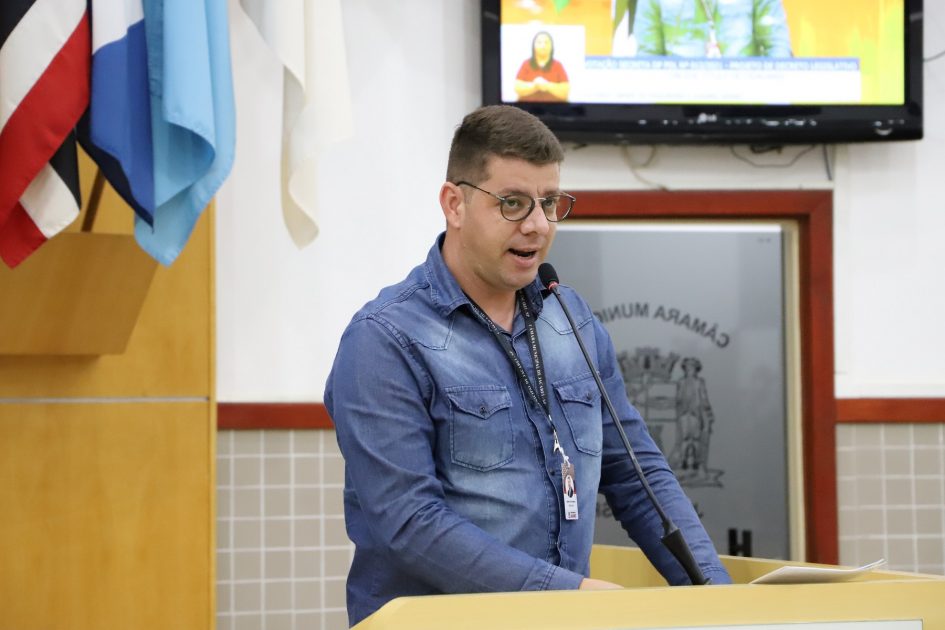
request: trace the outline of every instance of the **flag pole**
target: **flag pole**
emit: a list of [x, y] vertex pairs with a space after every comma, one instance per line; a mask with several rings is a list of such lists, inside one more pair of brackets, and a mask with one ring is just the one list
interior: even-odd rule
[[96, 218], [104, 186], [105, 180], [101, 169], [97, 169], [94, 181], [92, 187], [82, 227], [82, 232], [91, 232]]

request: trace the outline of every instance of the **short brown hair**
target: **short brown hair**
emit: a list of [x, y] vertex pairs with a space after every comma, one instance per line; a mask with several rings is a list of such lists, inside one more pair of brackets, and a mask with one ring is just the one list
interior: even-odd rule
[[563, 162], [564, 153], [559, 141], [543, 122], [533, 115], [517, 107], [506, 105], [491, 105], [478, 108], [466, 116], [454, 134], [449, 155], [447, 170], [447, 180], [454, 183], [463, 180], [478, 183], [488, 178], [487, 161], [490, 156], [521, 159], [536, 165], [543, 165]]

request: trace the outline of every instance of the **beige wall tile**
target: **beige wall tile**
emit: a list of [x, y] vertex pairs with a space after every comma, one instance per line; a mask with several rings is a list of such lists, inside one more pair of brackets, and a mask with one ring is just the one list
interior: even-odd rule
[[886, 475], [909, 475], [913, 474], [912, 461], [912, 453], [911, 449], [901, 448], [889, 449], [883, 451], [883, 473]]
[[233, 445], [232, 454], [260, 454], [262, 451], [262, 431], [236, 431], [232, 432]]
[[330, 487], [324, 489], [324, 511], [325, 515], [344, 515], [343, 488], [339, 487]]
[[855, 451], [854, 458], [854, 475], [858, 477], [875, 477], [881, 473], [881, 463], [882, 451], [874, 448], [863, 448]]
[[860, 565], [887, 557], [884, 540], [877, 538], [861, 538], [856, 541], [857, 564]]
[[885, 504], [888, 506], [911, 506], [913, 503], [913, 480], [911, 476], [904, 478], [887, 478], [883, 483], [885, 494]]
[[858, 516], [858, 510], [852, 507], [838, 509], [838, 532], [840, 536], [856, 536], [858, 532], [857, 522]]
[[216, 568], [218, 580], [228, 580], [232, 579], [232, 555], [228, 552], [218, 552], [216, 555]]
[[322, 617], [322, 613], [318, 612], [307, 612], [305, 613], [298, 613], [296, 616], [296, 624], [295, 628], [299, 630], [305, 630], [314, 629], [327, 630], [323, 628]]
[[916, 563], [915, 545], [915, 541], [911, 539], [891, 539], [887, 541], [888, 556], [887, 560], [890, 567], [897, 570], [914, 571]]
[[292, 538], [291, 534], [292, 526], [292, 521], [288, 520], [280, 520], [270, 519], [265, 522], [264, 543], [267, 548], [289, 548], [292, 544]]
[[216, 461], [216, 466], [217, 486], [228, 486], [232, 484], [231, 467], [229, 458], [222, 458], [218, 457]]
[[856, 539], [852, 538], [842, 537], [839, 542], [839, 565], [856, 566], [860, 565], [857, 555], [856, 543]]
[[342, 485], [344, 484], [344, 474], [345, 470], [343, 457], [325, 457], [323, 461], [324, 471], [324, 483]]
[[216, 452], [218, 457], [231, 454], [233, 447], [234, 431], [221, 431], [217, 433]]
[[238, 580], [259, 579], [262, 575], [262, 552], [258, 551], [237, 551], [233, 553], [233, 571], [234, 579]]
[[322, 525], [320, 521], [316, 519], [299, 519], [295, 521], [295, 547], [314, 547], [321, 544], [321, 535]]
[[292, 452], [292, 441], [294, 437], [292, 431], [284, 430], [269, 430], [265, 432], [265, 452], [268, 454], [286, 454]]
[[231, 523], [232, 521], [224, 519], [218, 519], [216, 525], [216, 544], [218, 549], [223, 549], [228, 548], [231, 544]]
[[294, 577], [302, 579], [314, 579], [323, 577], [322, 566], [322, 557], [324, 552], [317, 550], [296, 551], [295, 556]]
[[885, 447], [896, 446], [911, 446], [913, 442], [913, 433], [911, 424], [886, 424], [883, 429], [883, 442]]
[[306, 485], [314, 485], [319, 483], [319, 459], [315, 456], [301, 456], [293, 459], [294, 473], [295, 484]]
[[318, 488], [296, 488], [294, 491], [294, 514], [301, 515], [315, 516], [322, 513], [321, 506], [321, 490]]
[[296, 626], [293, 622], [293, 615], [290, 613], [268, 613], [266, 616], [266, 630], [303, 630], [303, 626]]
[[942, 565], [945, 564], [945, 547], [941, 538], [933, 537], [927, 538], [918, 538], [916, 542], [917, 552], [917, 565], [928, 567], [930, 566], [939, 567], [939, 572], [942, 572]]
[[919, 534], [945, 536], [945, 529], [943, 529], [942, 512], [941, 507], [933, 507], [931, 508], [916, 508], [916, 532]]
[[257, 457], [240, 457], [233, 459], [233, 481], [234, 485], [243, 487], [248, 486], [259, 486], [262, 481], [261, 470], [262, 459]]
[[283, 579], [290, 579], [292, 575], [293, 552], [289, 551], [266, 551], [264, 555], [266, 576], [270, 578]]
[[[291, 611], [293, 606], [292, 601], [292, 584], [289, 580], [282, 582], [266, 582], [264, 598], [265, 604], [265, 610], [269, 611], [280, 610]], [[267, 614], [267, 629], [269, 626], [269, 617]]]
[[350, 550], [346, 549], [342, 550], [327, 550], [324, 552], [325, 556], [325, 570], [324, 574], [326, 578], [337, 577], [346, 578], [351, 565], [352, 554]]
[[257, 582], [235, 584], [233, 593], [234, 601], [234, 611], [259, 611], [261, 607], [261, 583]]
[[919, 448], [914, 451], [915, 463], [915, 474], [941, 477], [943, 468], [942, 464], [943, 454], [942, 450], [937, 448]]
[[321, 435], [322, 431], [296, 431], [294, 438], [295, 453], [321, 454]]
[[260, 515], [261, 497], [262, 497], [260, 489], [249, 489], [239, 488], [233, 491], [233, 515], [239, 517], [254, 517]]
[[322, 581], [318, 580], [298, 580], [294, 582], [295, 596], [295, 604], [298, 609], [317, 609], [321, 608], [322, 596]]
[[915, 479], [915, 501], [916, 505], [942, 505], [945, 501], [945, 479], [938, 477], [931, 477], [929, 478], [919, 478]]
[[264, 501], [265, 499], [264, 512], [266, 516], [288, 516], [292, 514], [291, 497], [291, 489], [285, 488], [268, 488], [265, 493]]
[[266, 457], [264, 464], [265, 483], [268, 485], [289, 485], [291, 482], [291, 458], [284, 456], [277, 457]]
[[888, 509], [886, 512], [886, 535], [913, 535], [915, 532], [915, 520], [912, 508], [905, 509]]
[[856, 461], [857, 455], [856, 451], [850, 450], [838, 451], [837, 456], [837, 473], [838, 477], [855, 477], [857, 472], [856, 467]]
[[884, 487], [881, 478], [877, 477], [871, 478], [857, 479], [856, 484], [857, 502], [859, 506], [878, 506], [884, 504]]
[[838, 451], [855, 446], [855, 433], [857, 424], [837, 424], [835, 436], [836, 444]]
[[325, 431], [322, 434], [323, 439], [322, 450], [323, 455], [332, 455], [341, 456], [341, 452], [337, 442], [335, 431]]
[[216, 600], [217, 610], [223, 610], [230, 611], [232, 607], [231, 588], [230, 584], [220, 584], [218, 583], [216, 587]]
[[860, 424], [855, 427], [855, 443], [858, 449], [873, 448], [879, 447], [882, 443], [882, 425]]
[[325, 544], [329, 546], [336, 546], [349, 545], [350, 541], [347, 536], [343, 517], [337, 517], [333, 518], [327, 517], [324, 520], [324, 530]]
[[242, 520], [233, 522], [233, 545], [237, 548], [254, 548], [259, 549], [262, 545], [262, 532], [261, 521], [256, 519], [250, 520]]
[[259, 630], [262, 626], [262, 617], [259, 613], [255, 615], [241, 615], [234, 618], [234, 630]]
[[346, 583], [345, 579], [327, 579], [324, 581], [325, 595], [325, 606], [328, 608], [345, 608], [346, 604]]
[[914, 442], [917, 445], [941, 446], [943, 443], [943, 425], [936, 423], [919, 423], [914, 425], [913, 424]]
[[858, 510], [856, 520], [856, 534], [862, 536], [880, 536], [885, 534], [885, 521], [882, 509], [866, 508]]
[[340, 611], [325, 612], [323, 630], [346, 630], [348, 627], [348, 620], [346, 612]]
[[232, 515], [232, 502], [233, 496], [231, 491], [218, 489], [216, 495], [217, 513], [218, 517], [226, 517]]

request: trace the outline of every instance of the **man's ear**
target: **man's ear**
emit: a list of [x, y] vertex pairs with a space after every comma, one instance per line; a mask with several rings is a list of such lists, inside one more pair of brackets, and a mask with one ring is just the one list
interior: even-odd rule
[[449, 227], [456, 228], [460, 226], [465, 209], [465, 197], [460, 187], [450, 182], [444, 182], [441, 188], [439, 196], [440, 205], [447, 223]]

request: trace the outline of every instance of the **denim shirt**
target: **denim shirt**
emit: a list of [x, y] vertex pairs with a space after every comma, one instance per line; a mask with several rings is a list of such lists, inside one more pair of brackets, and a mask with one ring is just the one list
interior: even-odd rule
[[[356, 314], [343, 335], [324, 395], [346, 463], [344, 501], [347, 532], [356, 549], [347, 584], [348, 617], [352, 626], [395, 597], [432, 594], [577, 588], [588, 573], [598, 491], [605, 494], [615, 515], [670, 584], [688, 584], [687, 576], [661, 544], [662, 523], [645, 496], [562, 309], [553, 296], [544, 298], [538, 281], [524, 289], [534, 311], [549, 391], [550, 410], [562, 447], [574, 465], [579, 519], [565, 521], [560, 456], [553, 452], [552, 428], [542, 408], [531, 403], [499, 342], [471, 310], [469, 302], [444, 263], [440, 251], [441, 235], [424, 264], [413, 269], [405, 280], [384, 290]], [[626, 395], [611, 340], [584, 300], [564, 285], [560, 288], [650, 483], [667, 512], [684, 533], [707, 578], [718, 584], [730, 581], [692, 507]], [[509, 340], [534, 383], [534, 369], [522, 315], [516, 314]]]

